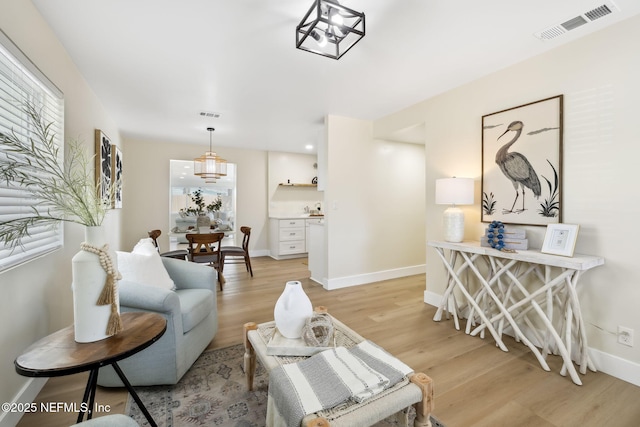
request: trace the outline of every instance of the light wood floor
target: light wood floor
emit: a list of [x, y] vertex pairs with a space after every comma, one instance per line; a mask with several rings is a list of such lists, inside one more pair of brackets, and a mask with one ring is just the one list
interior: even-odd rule
[[[328, 292], [310, 280], [305, 259], [278, 261], [266, 258], [253, 258], [255, 278], [250, 278], [243, 266], [229, 265], [224, 272], [227, 282], [224, 292], [218, 292], [219, 330], [210, 348], [219, 348], [242, 342], [242, 325], [247, 321], [263, 322], [272, 320], [274, 306], [287, 280], [300, 280], [314, 305], [326, 305], [331, 313], [365, 337], [381, 345], [418, 371], [424, 372], [433, 378], [435, 386], [435, 415], [449, 427], [484, 426], [627, 427], [640, 426], [640, 388], [602, 373], [589, 372], [582, 377], [583, 386], [575, 386], [568, 377], [559, 376], [560, 359], [554, 355], [550, 357], [551, 372], [545, 372], [525, 346], [507, 338], [508, 352], [502, 352], [490, 338], [470, 337], [455, 329], [452, 321], [432, 322], [435, 308], [423, 303], [425, 276], [420, 275]], [[80, 402], [88, 374], [77, 375], [50, 379], [37, 398], [37, 402]], [[25, 414], [18, 426], [67, 426], [74, 423], [76, 415], [71, 413], [43, 414]], [[96, 403], [110, 405], [112, 413], [123, 412], [128, 394], [119, 389], [113, 390], [98, 388]]]

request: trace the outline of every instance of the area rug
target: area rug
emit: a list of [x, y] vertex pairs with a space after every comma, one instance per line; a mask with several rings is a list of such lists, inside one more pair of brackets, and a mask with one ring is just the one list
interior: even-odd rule
[[[261, 427], [265, 425], [268, 379], [267, 372], [258, 361], [254, 381], [254, 391], [247, 391], [243, 365], [244, 346], [239, 344], [230, 347], [206, 351], [198, 359], [191, 368], [175, 386], [140, 387], [136, 389], [141, 399], [159, 427], [184, 427], [207, 426], [230, 427]], [[148, 422], [130, 395], [125, 412], [142, 426], [149, 426]], [[376, 427], [390, 427], [399, 425], [392, 417], [377, 424]], [[432, 416], [433, 427], [444, 427], [444, 425]], [[411, 422], [414, 416], [410, 412]]]

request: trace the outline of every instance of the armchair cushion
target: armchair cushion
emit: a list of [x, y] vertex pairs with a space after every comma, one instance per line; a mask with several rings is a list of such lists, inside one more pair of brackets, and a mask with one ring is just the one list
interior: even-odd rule
[[163, 313], [167, 313], [180, 312], [180, 301], [177, 293], [173, 291], [152, 286], [147, 286], [139, 283], [126, 280], [122, 280], [118, 282], [118, 293], [121, 306], [130, 307], [134, 311], [147, 311]]
[[166, 270], [174, 282], [177, 289], [207, 289], [216, 294], [217, 273], [216, 269], [204, 265], [191, 262], [163, 257], [161, 257]]
[[182, 315], [182, 319], [183, 333], [187, 333], [205, 319], [214, 309], [214, 300], [212, 291], [201, 289], [182, 289], [175, 292], [179, 298]]

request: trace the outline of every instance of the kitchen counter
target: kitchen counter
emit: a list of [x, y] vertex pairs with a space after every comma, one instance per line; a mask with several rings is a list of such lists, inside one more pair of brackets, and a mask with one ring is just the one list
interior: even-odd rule
[[300, 214], [288, 214], [290, 215], [282, 214], [275, 214], [268, 217], [271, 219], [309, 219], [320, 218], [324, 218], [324, 215], [320, 215]]

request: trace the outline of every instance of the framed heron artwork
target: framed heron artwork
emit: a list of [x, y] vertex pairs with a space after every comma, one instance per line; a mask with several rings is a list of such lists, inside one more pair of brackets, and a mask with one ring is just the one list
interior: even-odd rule
[[530, 103], [482, 116], [482, 222], [499, 221], [506, 224], [535, 225], [557, 224], [562, 222], [562, 153], [563, 131], [563, 94], [553, 97]]

